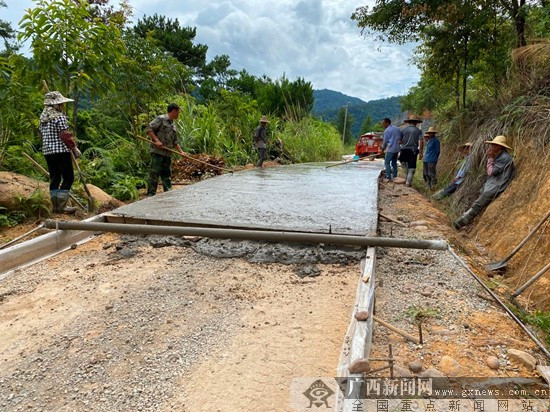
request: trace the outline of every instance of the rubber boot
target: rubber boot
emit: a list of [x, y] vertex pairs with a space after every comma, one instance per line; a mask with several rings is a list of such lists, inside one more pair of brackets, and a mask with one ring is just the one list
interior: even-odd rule
[[435, 200], [439, 200], [443, 199], [446, 195], [444, 190], [443, 189], [438, 191], [431, 197]]
[[475, 217], [475, 216], [472, 209], [468, 209], [460, 218], [453, 222], [453, 227], [458, 230], [472, 222]]
[[59, 190], [57, 193], [57, 213], [71, 214], [75, 213], [77, 208], [75, 207], [71, 207], [67, 206], [67, 204], [69, 197], [69, 191], [67, 190]]
[[415, 168], [409, 168], [408, 171], [406, 179], [406, 186], [409, 187], [412, 185], [413, 177], [415, 172]]
[[406, 164], [402, 163], [401, 167], [402, 167], [404, 174], [404, 178], [406, 179], [408, 175], [409, 167], [408, 169], [408, 164]]

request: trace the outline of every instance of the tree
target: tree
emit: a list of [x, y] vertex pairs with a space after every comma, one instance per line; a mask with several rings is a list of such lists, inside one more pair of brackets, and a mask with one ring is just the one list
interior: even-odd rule
[[20, 41], [30, 39], [37, 74], [40, 79], [44, 79], [50, 87], [58, 90], [74, 99], [73, 108], [73, 126], [76, 127], [78, 104], [80, 97], [84, 94], [96, 97], [114, 88], [113, 75], [124, 50], [124, 46], [118, 26], [112, 24], [105, 24], [101, 20], [92, 18], [89, 4], [83, 1], [77, 2], [70, 0], [36, 0], [36, 7], [25, 14], [21, 22]]
[[351, 144], [355, 142], [355, 138], [351, 130], [351, 127], [355, 120], [354, 119], [347, 109], [347, 107], [343, 107], [339, 109], [337, 117], [334, 123], [335, 126], [339, 132], [340, 136], [344, 136], [343, 139], [344, 144]]
[[[6, 56], [13, 52], [18, 50], [19, 47], [14, 42], [16, 35], [14, 30], [9, 22], [0, 19], [0, 36], [4, 43], [4, 51], [0, 50], [0, 56]], [[7, 7], [6, 3], [2, 0], [0, 0], [0, 8]]]
[[360, 131], [360, 135], [364, 134], [370, 131], [373, 131], [373, 127], [375, 126], [375, 123], [372, 118], [370, 114], [364, 118], [364, 119], [361, 125]]
[[149, 36], [157, 40], [162, 48], [172, 53], [175, 58], [190, 68], [194, 69], [197, 74], [206, 66], [206, 55], [208, 47], [205, 45], [193, 43], [196, 36], [196, 28], [186, 27], [181, 27], [177, 19], [171, 19], [156, 14], [149, 17], [146, 16], [138, 21], [133, 30], [140, 36], [144, 38]]

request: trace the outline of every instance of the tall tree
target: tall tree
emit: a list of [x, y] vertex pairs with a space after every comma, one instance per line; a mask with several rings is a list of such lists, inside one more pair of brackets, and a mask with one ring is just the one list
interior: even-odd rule
[[172, 53], [174, 57], [187, 66], [193, 69], [198, 73], [206, 66], [206, 55], [208, 47], [202, 44], [194, 44], [196, 33], [196, 28], [186, 27], [181, 27], [178, 20], [169, 18], [155, 14], [155, 15], [141, 18], [134, 27], [135, 32], [142, 37], [150, 36], [158, 41], [160, 46], [166, 50]]
[[[18, 47], [15, 43], [16, 34], [10, 23], [4, 20], [0, 20], [0, 36], [4, 43], [4, 50], [0, 49], [0, 56], [4, 56], [9, 55], [12, 51], [17, 51]], [[7, 7], [6, 3], [2, 0], [0, 0], [0, 8]]]
[[104, 23], [91, 17], [90, 6], [85, 1], [76, 2], [72, 0], [37, 0], [34, 8], [27, 11], [21, 21], [20, 27], [22, 31], [19, 38], [24, 41], [30, 38], [37, 75], [42, 79], [46, 80], [50, 88], [54, 88], [73, 98], [73, 121], [75, 128], [79, 99], [83, 94], [98, 96], [114, 88], [113, 75], [124, 50], [124, 46], [118, 26]]

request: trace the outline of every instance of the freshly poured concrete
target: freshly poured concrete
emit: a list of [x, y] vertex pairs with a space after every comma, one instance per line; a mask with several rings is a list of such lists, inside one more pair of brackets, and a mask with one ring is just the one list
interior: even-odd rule
[[130, 218], [185, 223], [278, 230], [314, 232], [365, 235], [371, 233], [376, 229], [377, 215], [377, 178], [382, 167], [380, 161], [355, 163], [326, 169], [326, 164], [306, 164], [248, 170], [212, 178], [190, 186], [158, 195], [117, 209], [112, 213]]

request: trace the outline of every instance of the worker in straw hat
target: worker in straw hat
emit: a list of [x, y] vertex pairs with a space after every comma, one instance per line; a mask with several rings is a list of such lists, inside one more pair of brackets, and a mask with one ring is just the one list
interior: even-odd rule
[[423, 177], [426, 184], [426, 188], [431, 190], [434, 189], [437, 183], [436, 168], [440, 152], [440, 142], [436, 135], [438, 132], [435, 127], [430, 127], [424, 136], [424, 152], [420, 154], [420, 158], [423, 158]]
[[422, 140], [422, 131], [416, 126], [423, 121], [412, 114], [404, 122], [408, 124], [402, 131], [402, 137], [400, 143], [400, 152], [399, 157], [406, 181], [406, 186], [411, 186], [415, 171], [419, 152], [419, 145]]
[[508, 187], [514, 176], [515, 168], [512, 156], [507, 151], [512, 149], [507, 144], [505, 136], [500, 135], [489, 141], [484, 142], [489, 145], [486, 152], [487, 158], [487, 179], [483, 187], [482, 193], [467, 211], [458, 219], [452, 224], [457, 230], [466, 225], [472, 222], [474, 218], [478, 215], [495, 199]]
[[452, 194], [457, 190], [464, 180], [464, 179], [470, 168], [471, 161], [470, 150], [472, 144], [468, 142], [460, 146], [459, 145], [459, 150], [464, 157], [457, 172], [455, 176], [449, 185], [435, 193], [433, 197], [434, 200], [440, 200]]
[[267, 141], [266, 126], [269, 121], [265, 115], [260, 118], [260, 125], [255, 129], [254, 136], [254, 145], [258, 151], [259, 155], [259, 159], [255, 167], [262, 167], [266, 156], [267, 145]]
[[63, 110], [63, 105], [68, 102], [73, 102], [73, 100], [65, 97], [58, 91], [47, 92], [44, 101], [45, 106], [40, 116], [39, 130], [42, 137], [42, 151], [46, 160], [50, 176], [50, 195], [54, 213], [62, 213], [71, 214], [75, 212], [76, 208], [67, 206], [71, 188], [74, 181], [74, 174], [71, 151], [77, 159], [81, 154], [77, 147], [75, 139], [69, 131], [68, 119]]

